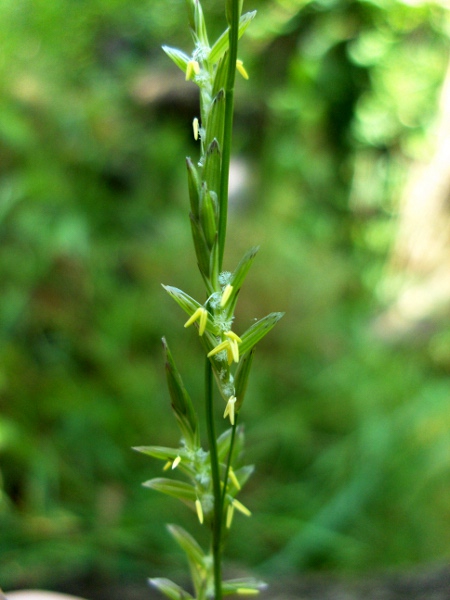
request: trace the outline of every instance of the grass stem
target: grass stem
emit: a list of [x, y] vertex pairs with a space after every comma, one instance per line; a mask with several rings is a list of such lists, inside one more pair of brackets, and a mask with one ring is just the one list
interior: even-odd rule
[[214, 505], [214, 512], [212, 532], [212, 549], [214, 565], [214, 580], [215, 600], [222, 600], [222, 520], [223, 510], [218, 456], [215, 429], [213, 409], [213, 378], [212, 367], [209, 359], [206, 359], [205, 366], [205, 389], [206, 411], [206, 420], [211, 466], [211, 470], [213, 483]]
[[232, 137], [234, 105], [234, 91], [238, 41], [239, 16], [239, 0], [231, 0], [231, 21], [229, 31], [229, 59], [225, 93], [224, 135], [223, 140], [221, 174], [219, 196], [219, 229], [218, 233], [219, 247], [219, 269], [222, 270], [223, 259], [227, 226], [228, 206], [228, 192]]

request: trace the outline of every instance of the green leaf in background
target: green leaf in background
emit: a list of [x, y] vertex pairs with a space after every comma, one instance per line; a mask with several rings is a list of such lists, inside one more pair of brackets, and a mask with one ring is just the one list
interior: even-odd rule
[[148, 580], [150, 584], [161, 592], [167, 597], [171, 600], [184, 600], [191, 599], [193, 600], [193, 596], [186, 591], [178, 585], [166, 578], [152, 578]]

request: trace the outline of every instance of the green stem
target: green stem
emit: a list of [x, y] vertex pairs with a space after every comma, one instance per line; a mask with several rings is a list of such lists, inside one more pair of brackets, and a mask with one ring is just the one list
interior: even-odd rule
[[232, 455], [235, 441], [235, 437], [237, 426], [237, 420], [238, 416], [236, 413], [234, 423], [232, 427], [232, 430], [228, 455], [225, 473], [224, 478], [224, 484], [221, 502], [222, 504], [222, 515], [223, 513], [223, 509], [225, 501], [227, 487], [228, 483], [229, 473], [231, 465]]
[[225, 95], [224, 135], [223, 140], [221, 174], [219, 196], [219, 229], [218, 233], [219, 253], [219, 270], [222, 270], [223, 257], [224, 253], [227, 224], [228, 206], [228, 192], [232, 137], [233, 116], [234, 108], [234, 89], [238, 42], [239, 14], [239, 0], [232, 0], [231, 15], [231, 21], [229, 31], [229, 59]]
[[214, 578], [215, 600], [222, 600], [222, 576], [221, 571], [222, 563], [222, 500], [220, 478], [219, 466], [215, 428], [213, 410], [213, 380], [212, 367], [209, 359], [206, 359], [205, 368], [205, 385], [206, 407], [206, 421], [208, 437], [212, 476], [214, 500], [214, 513], [212, 529], [212, 546], [213, 558]]

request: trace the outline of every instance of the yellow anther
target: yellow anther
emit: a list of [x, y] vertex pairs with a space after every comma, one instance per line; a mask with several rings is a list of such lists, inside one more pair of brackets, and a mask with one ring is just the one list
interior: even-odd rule
[[228, 530], [231, 526], [233, 518], [234, 512], [234, 506], [231, 504], [229, 504], [227, 508], [226, 521], [226, 527]]
[[236, 400], [237, 400], [235, 396], [231, 396], [228, 401], [225, 409], [223, 417], [226, 418], [228, 415], [230, 420], [231, 425], [234, 425], [235, 417], [235, 406]]
[[193, 133], [195, 141], [197, 141], [199, 136], [199, 121], [197, 117], [196, 116], [193, 120]]
[[195, 502], [195, 505], [197, 514], [200, 524], [203, 524], [204, 518], [202, 506], [200, 500], [197, 498]]
[[225, 336], [235, 341], [235, 342], [242, 343], [242, 340], [237, 334], [230, 330], [230, 331], [225, 332]]
[[200, 337], [204, 333], [207, 323], [208, 314], [207, 310], [203, 307], [199, 307], [188, 320], [184, 325], [185, 328], [190, 326], [192, 324], [199, 318], [199, 333]]
[[230, 340], [226, 340], [220, 343], [207, 354], [207, 357], [210, 357], [224, 350], [228, 349], [230, 345]]
[[235, 508], [239, 511], [246, 516], [251, 516], [251, 511], [240, 502], [238, 500], [234, 499], [233, 499], [232, 503]]
[[257, 595], [261, 592], [257, 589], [253, 588], [238, 588], [237, 587], [236, 592], [238, 595]]
[[239, 72], [243, 77], [244, 79], [248, 80], [249, 78], [249, 76], [243, 64], [243, 61], [239, 59], [237, 60], [236, 61], [236, 67]]
[[228, 354], [228, 362], [230, 365], [233, 361], [237, 363], [239, 362], [239, 352], [238, 343], [234, 340], [230, 340], [229, 343], [231, 353]]
[[163, 471], [167, 471], [172, 465], [173, 463], [171, 461], [167, 461], [164, 466], [163, 469]]
[[186, 71], [186, 78], [185, 76], [186, 81], [191, 80], [194, 75], [198, 75], [200, 72], [200, 67], [198, 62], [194, 60], [190, 60], [187, 64]]
[[238, 490], [242, 489], [241, 488], [240, 484], [232, 467], [230, 467], [229, 472], [229, 478], [230, 480], [237, 489]]
[[241, 341], [237, 335], [232, 332], [228, 332], [224, 334], [230, 338], [225, 340], [220, 343], [207, 354], [208, 358], [222, 351], [226, 350], [228, 363], [230, 366], [233, 361], [237, 363], [239, 362], [239, 353], [238, 340]]
[[180, 463], [181, 461], [181, 457], [179, 456], [177, 456], [174, 460], [172, 464], [172, 470], [176, 468]]
[[229, 299], [233, 291], [233, 286], [229, 284], [227, 284], [222, 293], [221, 299], [220, 302], [220, 307], [222, 308], [225, 306]]

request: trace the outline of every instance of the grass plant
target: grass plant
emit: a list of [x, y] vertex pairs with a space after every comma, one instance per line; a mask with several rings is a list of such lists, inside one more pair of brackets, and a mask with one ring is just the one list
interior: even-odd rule
[[[226, 594], [254, 595], [264, 586], [263, 582], [250, 578], [222, 581], [222, 554], [236, 511], [248, 517], [251, 511], [236, 498], [252, 473], [253, 467], [242, 463], [244, 432], [238, 422], [242, 408], [256, 344], [272, 329], [282, 316], [279, 312], [271, 313], [253, 324], [242, 334], [235, 333], [233, 326], [239, 293], [258, 250], [255, 246], [246, 253], [233, 272], [222, 270], [227, 229], [228, 191], [233, 122], [235, 75], [238, 70], [245, 79], [249, 77], [238, 55], [238, 41], [256, 14], [252, 12], [242, 14], [242, 0], [226, 0], [227, 29], [214, 43], [210, 43], [201, 4], [198, 0], [187, 0], [188, 16], [195, 48], [190, 56], [176, 48], [164, 47], [164, 51], [183, 72], [186, 80], [195, 82], [200, 90], [200, 115], [193, 120], [193, 136], [200, 146], [200, 157], [196, 165], [188, 156], [186, 161], [190, 207], [190, 220], [197, 264], [205, 286], [205, 300], [200, 302], [176, 287], [164, 285], [164, 289], [189, 317], [183, 327], [196, 326], [204, 354], [204, 396], [204, 406], [207, 449], [203, 447], [203, 429], [199, 421], [197, 403], [190, 399], [167, 342], [163, 337], [166, 374], [173, 412], [181, 433], [179, 447], [144, 446], [135, 449], [165, 462], [164, 471], [181, 475], [183, 479], [164, 477], [153, 478], [144, 485], [181, 501], [189, 506], [197, 517], [199, 524], [209, 529], [211, 541], [209, 550], [205, 552], [193, 536], [178, 525], [169, 525], [169, 531], [186, 554], [191, 573], [194, 596], [166, 578], [151, 578], [151, 583], [169, 598], [221, 599]], [[219, 413], [232, 426], [218, 435], [216, 401], [219, 396], [224, 404]]]

